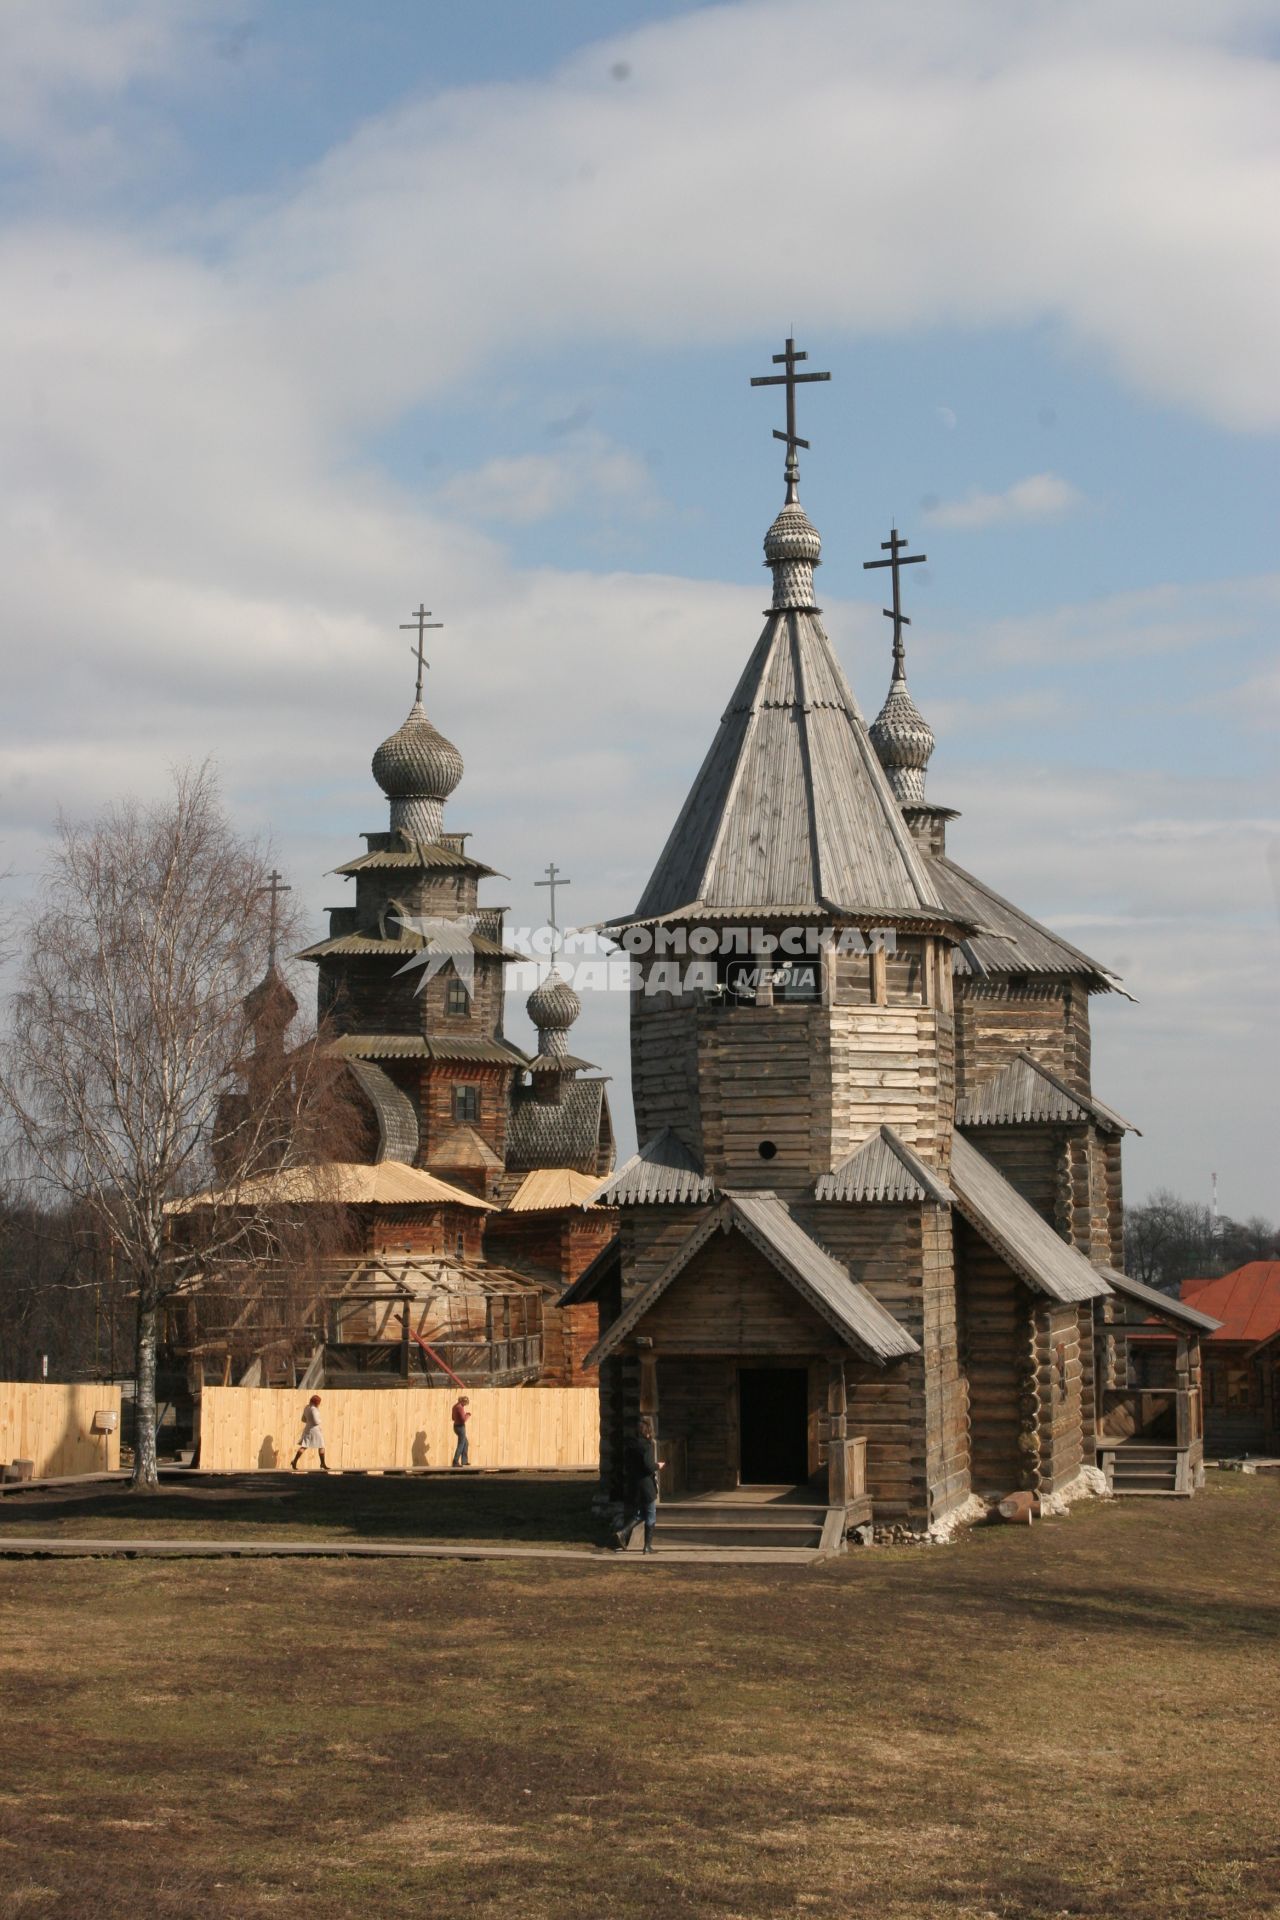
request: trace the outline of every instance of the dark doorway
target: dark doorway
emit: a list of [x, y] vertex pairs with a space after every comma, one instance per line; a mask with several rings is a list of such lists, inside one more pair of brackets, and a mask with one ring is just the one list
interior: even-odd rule
[[808, 1480], [808, 1369], [802, 1368], [741, 1368], [739, 1372], [740, 1416], [740, 1479], [743, 1484], [798, 1485]]

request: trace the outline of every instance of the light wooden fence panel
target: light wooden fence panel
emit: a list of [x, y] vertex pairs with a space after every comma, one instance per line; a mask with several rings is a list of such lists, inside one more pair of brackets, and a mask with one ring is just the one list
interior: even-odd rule
[[[470, 1456], [473, 1466], [493, 1468], [597, 1468], [599, 1459], [598, 1394], [594, 1388], [478, 1388], [471, 1391]], [[327, 1459], [332, 1469], [447, 1468], [456, 1444], [450, 1416], [456, 1394], [439, 1389], [332, 1390], [322, 1393], [320, 1415]], [[300, 1440], [302, 1412], [310, 1396], [302, 1389], [204, 1388], [200, 1418], [200, 1467], [206, 1471], [236, 1472], [287, 1467]], [[308, 1470], [320, 1470], [317, 1456], [308, 1452], [301, 1463]]]
[[[69, 1475], [119, 1468], [121, 1390], [119, 1386], [41, 1382], [0, 1382], [0, 1465], [23, 1459], [33, 1461], [33, 1477]], [[91, 1428], [97, 1412], [113, 1412], [117, 1418], [114, 1432], [96, 1435]]]

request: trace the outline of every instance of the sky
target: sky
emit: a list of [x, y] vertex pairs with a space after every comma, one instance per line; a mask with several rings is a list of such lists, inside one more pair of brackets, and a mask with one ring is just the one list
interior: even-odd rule
[[[1135, 1000], [1095, 999], [1094, 1090], [1143, 1130], [1125, 1148], [1129, 1198], [1165, 1185], [1204, 1200], [1215, 1170], [1225, 1211], [1275, 1215], [1280, 798], [1277, 770], [1280, 471], [1280, 6], [1267, 0], [752, 0], [718, 6], [614, 0], [365, 0], [3, 0], [0, 10], [0, 540], [6, 702], [0, 739], [0, 856], [12, 901], [34, 884], [58, 810], [82, 817], [119, 794], [160, 795], [175, 765], [212, 756], [237, 823], [270, 839], [318, 934], [349, 883], [328, 876], [386, 816], [368, 761], [413, 698], [405, 619], [422, 600], [446, 623], [429, 650], [428, 709], [467, 762], [446, 819], [502, 875], [485, 893], [521, 926], [546, 914], [534, 881], [552, 859], [571, 880], [563, 911], [583, 924], [634, 906], [759, 630], [768, 592], [759, 543], [782, 498], [778, 395], [750, 390], [790, 332], [832, 382], [802, 393], [803, 500], [824, 541], [819, 599], [866, 716], [887, 689], [890, 628], [863, 567], [895, 523], [929, 559], [906, 574], [910, 687], [938, 737], [929, 795], [961, 811], [949, 834], [954, 858], [1122, 975]], [[625, 995], [589, 995], [574, 1046], [611, 1074], [618, 1132], [631, 1145]], [[518, 997], [507, 1031], [531, 1039]]]

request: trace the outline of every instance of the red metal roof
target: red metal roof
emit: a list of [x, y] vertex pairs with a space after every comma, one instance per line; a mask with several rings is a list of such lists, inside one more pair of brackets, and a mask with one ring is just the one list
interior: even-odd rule
[[1214, 1343], [1245, 1343], [1251, 1346], [1267, 1341], [1280, 1332], [1280, 1261], [1252, 1261], [1231, 1273], [1218, 1278], [1186, 1280], [1181, 1285], [1181, 1298], [1196, 1308], [1222, 1321], [1222, 1326], [1207, 1338]]

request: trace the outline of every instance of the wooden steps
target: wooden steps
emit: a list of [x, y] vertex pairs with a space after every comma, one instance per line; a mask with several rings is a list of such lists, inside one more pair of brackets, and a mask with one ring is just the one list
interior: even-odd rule
[[[825, 1506], [774, 1500], [755, 1502], [736, 1497], [731, 1499], [672, 1500], [660, 1504], [655, 1544], [659, 1552], [676, 1554], [693, 1549], [743, 1549], [816, 1554], [823, 1546], [829, 1511]], [[636, 1527], [627, 1546], [630, 1553], [643, 1550], [643, 1527]]]
[[1174, 1446], [1128, 1442], [1114, 1449], [1110, 1478], [1111, 1492], [1117, 1497], [1145, 1496], [1184, 1497], [1178, 1485], [1178, 1449]]

